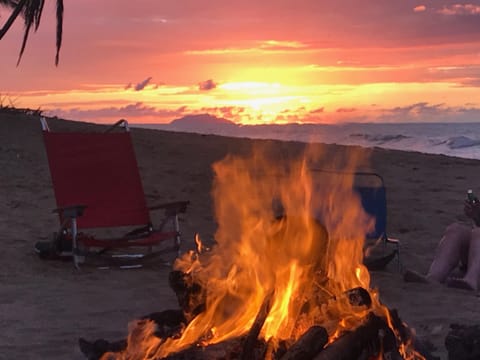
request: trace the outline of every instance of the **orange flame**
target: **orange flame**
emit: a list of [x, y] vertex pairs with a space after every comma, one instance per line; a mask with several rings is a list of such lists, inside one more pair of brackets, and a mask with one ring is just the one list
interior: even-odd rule
[[[134, 341], [142, 341], [149, 354], [161, 358], [195, 344], [212, 344], [240, 336], [248, 332], [266, 296], [274, 292], [270, 310], [259, 336], [267, 340], [296, 340], [313, 325], [322, 325], [333, 342], [342, 331], [355, 328], [361, 324], [370, 310], [388, 317], [386, 309], [379, 303], [377, 291], [369, 290], [372, 298], [372, 309], [352, 305], [343, 292], [356, 287], [369, 289], [370, 277], [362, 262], [365, 236], [373, 225], [373, 220], [364, 212], [359, 198], [352, 190], [353, 176], [331, 176], [310, 171], [313, 157], [307, 156], [291, 161], [273, 161], [263, 152], [248, 158], [228, 156], [213, 166], [215, 173], [213, 193], [218, 229], [215, 236], [216, 244], [203, 255], [187, 253], [175, 263], [176, 269], [189, 273], [207, 290], [206, 309], [189, 323], [179, 338], [169, 338], [161, 342], [157, 339], [150, 339], [144, 334], [140, 340], [138, 335]], [[354, 156], [344, 159], [343, 171], [354, 171], [359, 158]], [[197, 250], [203, 251], [203, 243], [196, 237]]]

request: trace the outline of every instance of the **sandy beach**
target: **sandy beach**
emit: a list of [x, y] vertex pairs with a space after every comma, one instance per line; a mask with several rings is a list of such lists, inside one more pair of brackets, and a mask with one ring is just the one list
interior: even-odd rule
[[[43, 261], [32, 251], [36, 241], [48, 239], [58, 226], [58, 220], [52, 212], [55, 201], [38, 117], [0, 114], [0, 238], [3, 244], [0, 295], [0, 322], [4, 330], [0, 340], [0, 359], [84, 359], [78, 347], [78, 338], [115, 340], [126, 337], [128, 322], [149, 313], [177, 307], [175, 295], [167, 284], [168, 268], [156, 267], [133, 270], [100, 270], [87, 268], [77, 271], [70, 262]], [[480, 161], [441, 156], [379, 149], [371, 151], [371, 169], [383, 175], [387, 189], [389, 235], [401, 239], [401, 257], [404, 266], [423, 272], [427, 270], [444, 228], [455, 219], [463, 219], [463, 200], [468, 188], [480, 190]], [[211, 195], [213, 174], [212, 164], [230, 154], [246, 152], [252, 146], [253, 140], [204, 135], [167, 132], [133, 128], [132, 135], [148, 204], [188, 199], [191, 203], [181, 223], [184, 241], [182, 250], [193, 248], [193, 235], [197, 232], [206, 240], [214, 238], [215, 226]], [[372, 286], [378, 288], [382, 300], [388, 307], [397, 309], [402, 319], [422, 337], [427, 338], [437, 347], [436, 355], [448, 359], [443, 342], [451, 324], [480, 324], [479, 298], [476, 293], [434, 285], [406, 283], [392, 263], [386, 271], [372, 273]], [[83, 130], [98, 125], [52, 119], [50, 123], [52, 130], [76, 129]], [[298, 153], [303, 148], [303, 144], [291, 142], [262, 141], [272, 145], [282, 154]], [[346, 147], [317, 145], [329, 151], [344, 151]]]

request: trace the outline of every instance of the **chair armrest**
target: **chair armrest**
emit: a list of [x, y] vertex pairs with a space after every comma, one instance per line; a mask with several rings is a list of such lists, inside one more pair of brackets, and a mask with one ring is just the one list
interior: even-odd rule
[[165, 209], [167, 215], [175, 215], [179, 213], [185, 213], [188, 205], [191, 201], [176, 201], [178, 202], [173, 202], [165, 203], [149, 207], [147, 208], [152, 211], [152, 210]]
[[386, 237], [385, 241], [388, 243], [390, 243], [398, 245], [400, 244], [400, 240], [396, 238]]
[[75, 218], [81, 216], [82, 216], [84, 211], [87, 206], [85, 205], [70, 205], [72, 206], [67, 206], [54, 209], [53, 211], [54, 213], [58, 213], [63, 217], [71, 218]]

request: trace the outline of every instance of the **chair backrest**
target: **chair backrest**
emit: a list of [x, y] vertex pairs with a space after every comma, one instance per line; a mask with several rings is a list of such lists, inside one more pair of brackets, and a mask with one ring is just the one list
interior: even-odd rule
[[[375, 222], [372, 229], [366, 236], [367, 239], [386, 239], [387, 214], [386, 191], [383, 178], [379, 174], [371, 172], [345, 172], [320, 169], [313, 169], [314, 176], [319, 178], [318, 184], [322, 182], [321, 178], [329, 178], [323, 184], [316, 187], [325, 190], [325, 186], [335, 185], [336, 181], [341, 181], [341, 177], [354, 178], [350, 180], [353, 184], [353, 190], [359, 195], [361, 203], [365, 212], [373, 218]], [[314, 214], [321, 221], [322, 216], [321, 211]]]
[[382, 185], [377, 187], [371, 186], [360, 186], [354, 185], [354, 189], [360, 196], [361, 202], [364, 209], [368, 214], [375, 218], [375, 225], [371, 232], [367, 234], [367, 238], [372, 239], [384, 238], [386, 235], [387, 211], [386, 200], [386, 191], [382, 181]]
[[57, 206], [62, 207], [76, 205], [87, 205], [83, 215], [78, 218], [78, 228], [116, 227], [134, 225], [145, 225], [150, 222], [149, 213], [147, 208], [142, 184], [131, 139], [130, 132], [114, 133], [76, 133], [52, 132], [44, 130], [43, 134]]

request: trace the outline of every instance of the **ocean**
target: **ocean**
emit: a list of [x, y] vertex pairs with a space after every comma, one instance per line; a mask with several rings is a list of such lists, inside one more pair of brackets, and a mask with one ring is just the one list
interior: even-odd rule
[[200, 123], [196, 124], [131, 124], [131, 126], [172, 131], [191, 132], [203, 134], [212, 134], [235, 137], [242, 137], [256, 139], [272, 139], [288, 141], [313, 142], [346, 145], [356, 145], [364, 147], [378, 147], [398, 150], [437, 154], [474, 159], [480, 159], [480, 123], [352, 123], [336, 125], [314, 124], [257, 125], [211, 124]]

